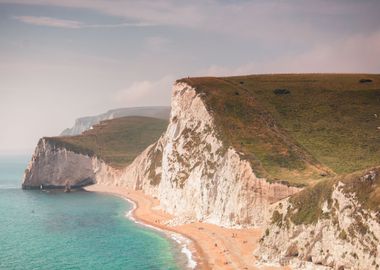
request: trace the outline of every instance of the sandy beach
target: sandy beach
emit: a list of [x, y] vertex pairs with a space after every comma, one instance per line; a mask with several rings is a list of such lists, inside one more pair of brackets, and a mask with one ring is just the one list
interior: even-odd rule
[[208, 270], [209, 269], [263, 269], [267, 270], [282, 269], [287, 269], [282, 267], [256, 266], [254, 257], [251, 252], [256, 248], [261, 235], [261, 229], [229, 229], [210, 224], [202, 223], [198, 222], [176, 226], [169, 226], [164, 223], [172, 219], [171, 215], [159, 209], [159, 201], [149, 196], [145, 195], [142, 191], [138, 191], [120, 187], [105, 186], [96, 184], [85, 188], [87, 191], [107, 193], [122, 197], [132, 201], [136, 204], [136, 208], [132, 214], [134, 218], [143, 223], [171, 232], [178, 233], [191, 240], [189, 244], [189, 248], [192, 252], [193, 259], [196, 261], [197, 265], [196, 269]]

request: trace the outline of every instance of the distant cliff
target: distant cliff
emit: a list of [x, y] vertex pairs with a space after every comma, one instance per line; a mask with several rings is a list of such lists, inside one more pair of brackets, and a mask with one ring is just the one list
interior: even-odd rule
[[78, 135], [85, 131], [89, 129], [96, 124], [100, 123], [101, 121], [113, 119], [128, 116], [140, 116], [153, 117], [166, 120], [169, 119], [170, 111], [170, 107], [162, 106], [153, 106], [149, 107], [136, 107], [115, 109], [99, 115], [79, 118], [76, 120], [74, 126], [66, 129], [59, 135], [64, 136], [71, 136]]
[[117, 173], [120, 169], [125, 167], [133, 161], [144, 149], [157, 140], [167, 127], [168, 121], [166, 120], [148, 117], [134, 116], [128, 116], [100, 122], [100, 123], [93, 126], [93, 129], [86, 131], [80, 135], [75, 136], [53, 137], [45, 137], [40, 140], [33, 155], [28, 167], [25, 172], [23, 188], [38, 188], [42, 185], [46, 188], [62, 188], [67, 184], [74, 187], [87, 185], [98, 181], [99, 174], [107, 172]]

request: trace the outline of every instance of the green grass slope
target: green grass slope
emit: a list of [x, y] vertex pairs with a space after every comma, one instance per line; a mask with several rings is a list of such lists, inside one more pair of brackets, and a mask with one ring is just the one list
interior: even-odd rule
[[[285, 180], [292, 184], [306, 184], [311, 181], [322, 179], [321, 175], [346, 174], [380, 164], [380, 75], [368, 74], [284, 74], [282, 75], [258, 75], [216, 78], [212, 77], [181, 79], [194, 87], [200, 93], [210, 112], [214, 115], [220, 136], [227, 145], [231, 145], [241, 152], [243, 157], [250, 161], [256, 173], [272, 180]], [[365, 82], [359, 82], [363, 79], [372, 80]]]
[[131, 163], [134, 159], [139, 154], [148, 146], [156, 141], [166, 129], [169, 121], [148, 117], [130, 116], [104, 121], [80, 135], [74, 136], [50, 137], [46, 138], [48, 142], [52, 143], [58, 147], [63, 147], [77, 153], [86, 154], [90, 156], [96, 156], [100, 158], [110, 165], [116, 168], [121, 168]]
[[350, 194], [356, 198], [359, 203], [360, 208], [378, 213], [377, 217], [380, 223], [380, 167], [376, 167], [370, 169], [358, 171], [350, 174], [336, 176], [336, 177], [323, 181], [321, 181], [314, 185], [310, 186], [293, 196], [290, 200], [293, 205], [292, 209], [288, 209], [287, 218], [290, 218], [292, 222], [298, 225], [301, 224], [309, 224], [317, 222], [320, 219], [327, 218], [331, 218], [331, 215], [325, 215], [322, 209], [323, 203], [327, 201], [330, 204], [334, 203], [331, 197], [334, 186], [339, 182], [344, 184], [342, 190], [346, 194]]

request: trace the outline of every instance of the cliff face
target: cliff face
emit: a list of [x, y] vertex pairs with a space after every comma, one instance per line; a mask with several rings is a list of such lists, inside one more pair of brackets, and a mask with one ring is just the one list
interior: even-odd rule
[[152, 156], [147, 159], [152, 167], [148, 170], [152, 171], [151, 179], [144, 178], [150, 183], [141, 182], [140, 186], [159, 198], [164, 209], [184, 219], [178, 221], [199, 220], [226, 226], [245, 225], [260, 225], [264, 221], [266, 210], [270, 204], [292, 194], [299, 189], [276, 183], [271, 184], [264, 179], [256, 177], [249, 163], [243, 160], [233, 148], [227, 146], [219, 139], [212, 116], [207, 110], [201, 98], [192, 87], [185, 83], [177, 83], [174, 87], [172, 102], [172, 112], [168, 129], [155, 146], [145, 153]]
[[121, 171], [113, 168], [109, 166], [101, 160], [96, 157], [91, 157], [87, 155], [74, 152], [58, 146], [44, 138], [40, 140], [25, 172], [22, 187], [26, 189], [31, 189], [40, 188], [41, 184], [45, 188], [63, 188], [67, 185], [76, 188], [96, 183], [103, 183], [114, 184], [121, 175]]
[[231, 147], [225, 146], [218, 136], [212, 115], [207, 110], [200, 95], [190, 86], [185, 83], [177, 83], [174, 87], [172, 102], [172, 111], [169, 125], [167, 130], [157, 142], [146, 149], [128, 166], [121, 170], [115, 170], [96, 158], [74, 153], [61, 148], [57, 149], [43, 141], [38, 146], [35, 154], [25, 175], [24, 187], [44, 185], [64, 186], [67, 181], [72, 185], [79, 185], [81, 181], [91, 179], [91, 181], [105, 184], [125, 186], [143, 190], [147, 193], [159, 198], [164, 209], [178, 217], [177, 222], [186, 222], [192, 220], [200, 220], [226, 226], [261, 225], [264, 221], [269, 205], [298, 191], [299, 189], [276, 183], [270, 183], [254, 174], [250, 164], [246, 161]]
[[63, 148], [57, 148], [44, 139], [41, 139], [36, 147], [35, 152], [24, 174], [23, 188], [38, 188], [42, 185], [45, 187], [58, 187], [56, 188], [64, 187], [67, 183], [71, 186], [81, 186], [90, 184], [95, 182], [95, 173], [93, 169], [93, 161], [89, 156], [74, 153]]
[[[304, 269], [308, 266], [313, 268], [330, 269], [379, 269], [380, 259], [380, 212], [374, 209], [366, 209], [367, 202], [360, 199], [376, 201], [380, 176], [380, 168], [368, 171], [351, 182], [339, 181], [332, 186], [332, 190], [326, 193], [331, 194], [320, 201], [320, 217], [314, 220], [304, 218], [303, 223], [299, 218], [302, 214], [303, 210], [297, 207], [296, 203], [289, 199], [284, 200], [272, 209], [273, 213], [272, 218], [261, 241], [260, 246], [255, 252], [256, 256], [264, 262], [277, 262], [281, 264], [289, 264], [295, 269]], [[291, 219], [294, 214], [299, 217]], [[364, 190], [366, 194], [358, 194]], [[311, 194], [317, 196], [314, 190]], [[308, 204], [306, 199], [303, 204]], [[310, 214], [315, 210], [310, 209]]]

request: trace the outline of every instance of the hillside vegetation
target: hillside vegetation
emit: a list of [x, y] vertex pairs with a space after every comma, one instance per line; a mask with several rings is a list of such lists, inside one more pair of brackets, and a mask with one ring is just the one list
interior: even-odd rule
[[290, 218], [293, 223], [297, 224], [308, 224], [317, 222], [320, 218], [330, 218], [330, 215], [326, 216], [323, 212], [323, 205], [326, 201], [330, 204], [334, 203], [331, 198], [334, 187], [339, 183], [343, 183], [343, 193], [354, 195], [360, 204], [361, 210], [371, 210], [378, 214], [378, 219], [380, 223], [380, 167], [375, 167], [377, 168], [368, 169], [345, 175], [341, 175], [324, 181], [321, 181], [315, 185], [309, 187], [294, 195], [290, 200], [293, 206], [293, 208], [288, 211], [286, 218]]
[[268, 177], [269, 180], [286, 181], [293, 185], [306, 184], [310, 181], [315, 181], [327, 176], [350, 173], [380, 164], [380, 75], [363, 74], [285, 74], [283, 75], [257, 75], [219, 78], [209, 77], [184, 79], [180, 80], [193, 86], [201, 95], [210, 112], [214, 115], [220, 136], [227, 145], [231, 145], [241, 153], [242, 157], [250, 161], [257, 175]]
[[158, 119], [149, 117], [129, 116], [120, 118], [104, 121], [94, 126], [92, 130], [85, 131], [82, 135], [72, 136], [52, 137], [46, 138], [49, 142], [54, 144], [58, 147], [63, 147], [74, 152], [79, 153], [86, 154], [90, 156], [96, 156], [100, 158], [110, 165], [116, 168], [120, 168], [125, 166], [132, 162], [137, 155], [141, 153], [145, 148], [156, 141], [165, 130], [168, 124], [168, 120]]

